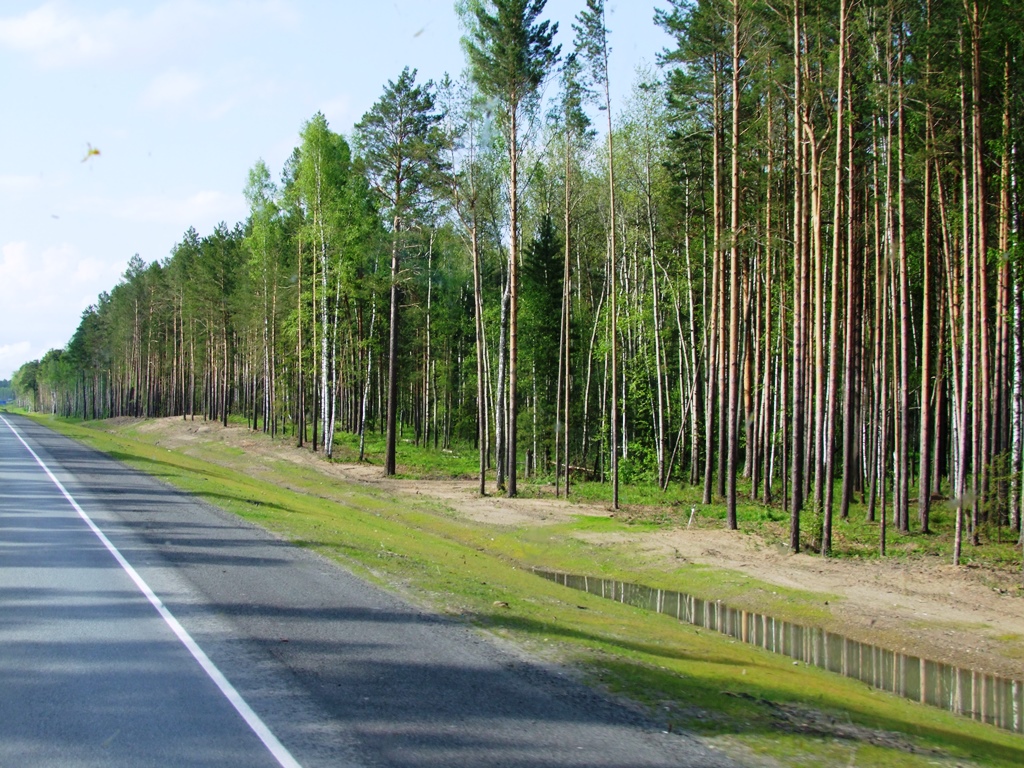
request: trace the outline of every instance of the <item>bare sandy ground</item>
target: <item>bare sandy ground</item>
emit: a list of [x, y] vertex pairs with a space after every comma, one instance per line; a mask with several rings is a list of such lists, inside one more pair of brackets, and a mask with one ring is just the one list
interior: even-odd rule
[[[651, 564], [673, 568], [686, 561], [730, 569], [767, 583], [820, 594], [834, 616], [828, 628], [863, 641], [928, 658], [1024, 681], [1024, 593], [1019, 589], [1020, 575], [980, 568], [956, 567], [935, 558], [889, 558], [885, 560], [827, 559], [807, 554], [792, 555], [787, 550], [764, 542], [757, 535], [699, 526], [687, 528], [667, 528], [653, 532], [581, 533], [580, 537], [605, 545], [636, 547]], [[156, 433], [160, 446], [185, 449], [196, 442], [221, 441], [244, 450], [255, 470], [261, 456], [306, 464], [333, 478], [387, 489], [390, 494], [433, 500], [472, 521], [500, 527], [544, 526], [582, 515], [609, 516], [611, 509], [548, 497], [509, 499], [498, 495], [479, 497], [477, 481], [387, 479], [379, 465], [328, 463], [286, 440], [271, 441], [242, 427], [223, 427], [217, 423], [163, 419], [137, 424], [139, 430]], [[757, 611], [757, 604], [738, 606]]]

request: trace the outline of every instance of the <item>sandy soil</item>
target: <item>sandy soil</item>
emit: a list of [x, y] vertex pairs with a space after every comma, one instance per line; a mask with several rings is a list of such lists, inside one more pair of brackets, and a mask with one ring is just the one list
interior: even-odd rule
[[[853, 638], [932, 659], [1024, 681], [1024, 595], [1019, 588], [1020, 574], [965, 567], [958, 568], [934, 558], [871, 561], [826, 559], [806, 554], [794, 555], [751, 534], [703, 527], [698, 526], [637, 533], [579, 534], [591, 541], [607, 544], [630, 544], [644, 552], [649, 562], [673, 568], [686, 561], [731, 569], [771, 584], [819, 593], [834, 615], [830, 628]], [[476, 481], [387, 479], [379, 466], [323, 462], [318, 456], [280, 440], [272, 442], [241, 427], [222, 428], [219, 424], [163, 419], [138, 424], [140, 430], [157, 433], [160, 446], [183, 449], [190, 443], [219, 440], [245, 450], [254, 460], [261, 455], [310, 465], [327, 475], [352, 482], [385, 488], [392, 494], [429, 498], [474, 521], [502, 527], [547, 525], [581, 515], [609, 516], [610, 509], [552, 498], [479, 497]], [[758, 610], [754, 604], [741, 607]]]

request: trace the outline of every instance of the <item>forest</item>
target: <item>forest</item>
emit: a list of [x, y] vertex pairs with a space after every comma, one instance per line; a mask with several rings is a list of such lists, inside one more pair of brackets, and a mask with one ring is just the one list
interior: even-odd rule
[[[522, 478], [545, 477], [564, 495], [580, 482], [604, 482], [617, 508], [620, 483], [683, 484], [726, 510], [725, 524], [735, 529], [739, 496], [786, 511], [792, 550], [831, 551], [833, 519], [848, 517], [855, 501], [883, 527], [928, 532], [934, 502], [955, 504], [954, 563], [988, 523], [1020, 532], [1024, 485], [1024, 261], [1021, 253], [1024, 18], [1011, 0], [678, 0], [650, 15], [673, 40], [632, 83], [610, 81], [608, 64], [617, 43], [603, 0], [586, 0], [568, 31], [543, 19], [545, 0], [462, 0], [466, 72], [422, 83], [412, 65], [396, 75], [348, 137], [334, 132], [319, 112], [302, 125], [300, 142], [278, 176], [256, 159], [244, 187], [248, 218], [204, 234], [189, 228], [161, 262], [132, 258], [122, 280], [85, 312], [70, 342], [15, 372], [13, 388], [37, 410], [88, 420], [125, 416], [236, 420], [331, 458], [338, 433], [383, 435], [385, 473], [396, 474], [405, 440], [440, 452], [459, 445], [478, 452], [480, 492], [517, 495]], [[615, 115], [611, 94], [629, 94]]]

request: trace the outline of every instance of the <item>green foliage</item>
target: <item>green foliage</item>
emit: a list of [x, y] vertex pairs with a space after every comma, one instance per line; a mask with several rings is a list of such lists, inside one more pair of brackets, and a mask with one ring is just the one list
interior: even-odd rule
[[436, 112], [433, 82], [416, 85], [416, 70], [405, 67], [396, 81], [389, 81], [382, 95], [356, 126], [356, 142], [367, 176], [376, 194], [380, 197], [382, 208], [397, 230], [402, 228], [402, 222], [407, 216], [414, 222], [428, 203], [430, 187], [437, 184], [437, 176], [445, 171], [441, 155], [442, 136], [438, 126], [441, 116]]
[[[468, 58], [474, 80], [484, 95], [496, 100], [502, 105], [501, 120], [507, 123], [517, 112], [520, 106], [531, 103], [544, 79], [557, 60], [560, 53], [560, 46], [552, 44], [559, 25], [537, 20], [546, 5], [546, 0], [494, 0], [490, 3], [474, 2], [469, 4], [470, 26], [462, 42]], [[493, 6], [494, 12], [490, 12], [488, 6]]]
[[608, 65], [610, 50], [608, 44], [608, 30], [606, 26], [604, 0], [586, 0], [586, 7], [577, 15], [577, 23], [572, 24], [576, 35], [576, 52], [586, 62], [593, 85], [603, 90], [608, 87]]
[[249, 178], [244, 193], [250, 208], [250, 216], [244, 243], [249, 253], [250, 279], [255, 287], [256, 295], [262, 298], [265, 306], [278, 284], [278, 269], [282, 261], [280, 254], [283, 236], [279, 214], [278, 191], [264, 162], [260, 159], [249, 173]]
[[38, 377], [39, 367], [39, 360], [24, 363], [14, 374], [12, 380], [12, 386], [19, 406], [35, 410], [37, 402], [39, 389]]
[[340, 213], [340, 203], [349, 174], [351, 162], [351, 154], [348, 144], [342, 136], [331, 131], [323, 114], [318, 112], [315, 116], [305, 123], [300, 134], [301, 142], [298, 153], [295, 180], [297, 198], [304, 213], [306, 228], [304, 235], [306, 242], [314, 244], [318, 258], [324, 263], [334, 258], [333, 241], [337, 229], [341, 226]]
[[545, 384], [546, 394], [553, 398], [553, 390], [547, 391], [547, 382], [553, 383], [557, 372], [558, 359], [554, 351], [558, 349], [563, 281], [563, 248], [550, 215], [543, 215], [535, 236], [525, 249], [522, 276], [524, 296], [522, 328], [527, 341], [527, 347], [536, 367], [536, 374]]
[[561, 99], [551, 111], [550, 117], [561, 130], [560, 131], [570, 143], [582, 144], [593, 135], [591, 121], [584, 108], [586, 102], [594, 97], [586, 86], [583, 67], [578, 52], [572, 52], [565, 57], [560, 68]]
[[628, 454], [619, 461], [620, 482], [624, 484], [647, 483], [656, 483], [657, 479], [655, 459], [652, 448], [643, 442], [637, 441], [630, 446]]

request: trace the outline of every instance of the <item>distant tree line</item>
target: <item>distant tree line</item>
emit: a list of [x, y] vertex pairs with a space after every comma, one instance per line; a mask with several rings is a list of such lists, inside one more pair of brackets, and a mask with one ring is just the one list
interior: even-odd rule
[[[1021, 230], [1024, 17], [1010, 0], [675, 0], [654, 19], [675, 41], [633, 84], [609, 82], [608, 60], [614, 53], [602, 0], [586, 0], [567, 43], [542, 16], [544, 0], [469, 0], [460, 3], [468, 68], [464, 78], [419, 84], [412, 68], [398, 74], [347, 140], [315, 114], [277, 181], [260, 160], [249, 173], [247, 221], [203, 235], [190, 229], [162, 263], [132, 259], [122, 281], [87, 310], [70, 344], [19, 370], [13, 383], [42, 409], [83, 418], [173, 416], [219, 420], [243, 414], [251, 426], [331, 455], [336, 432], [386, 434], [385, 468], [395, 473], [399, 433], [436, 450], [470, 442], [479, 447], [481, 492], [491, 476], [512, 496], [520, 474], [553, 475], [560, 493], [582, 476], [614, 482], [646, 481], [699, 485], [705, 503], [724, 502], [733, 528], [739, 494], [789, 510], [792, 550], [807, 545], [830, 552], [833, 515], [848, 516], [856, 499], [884, 526], [927, 531], [933, 496], [956, 501], [956, 561], [964, 538], [976, 543], [986, 522], [1021, 530], [1024, 403]], [[611, 115], [611, 93], [629, 88], [625, 109]]]

